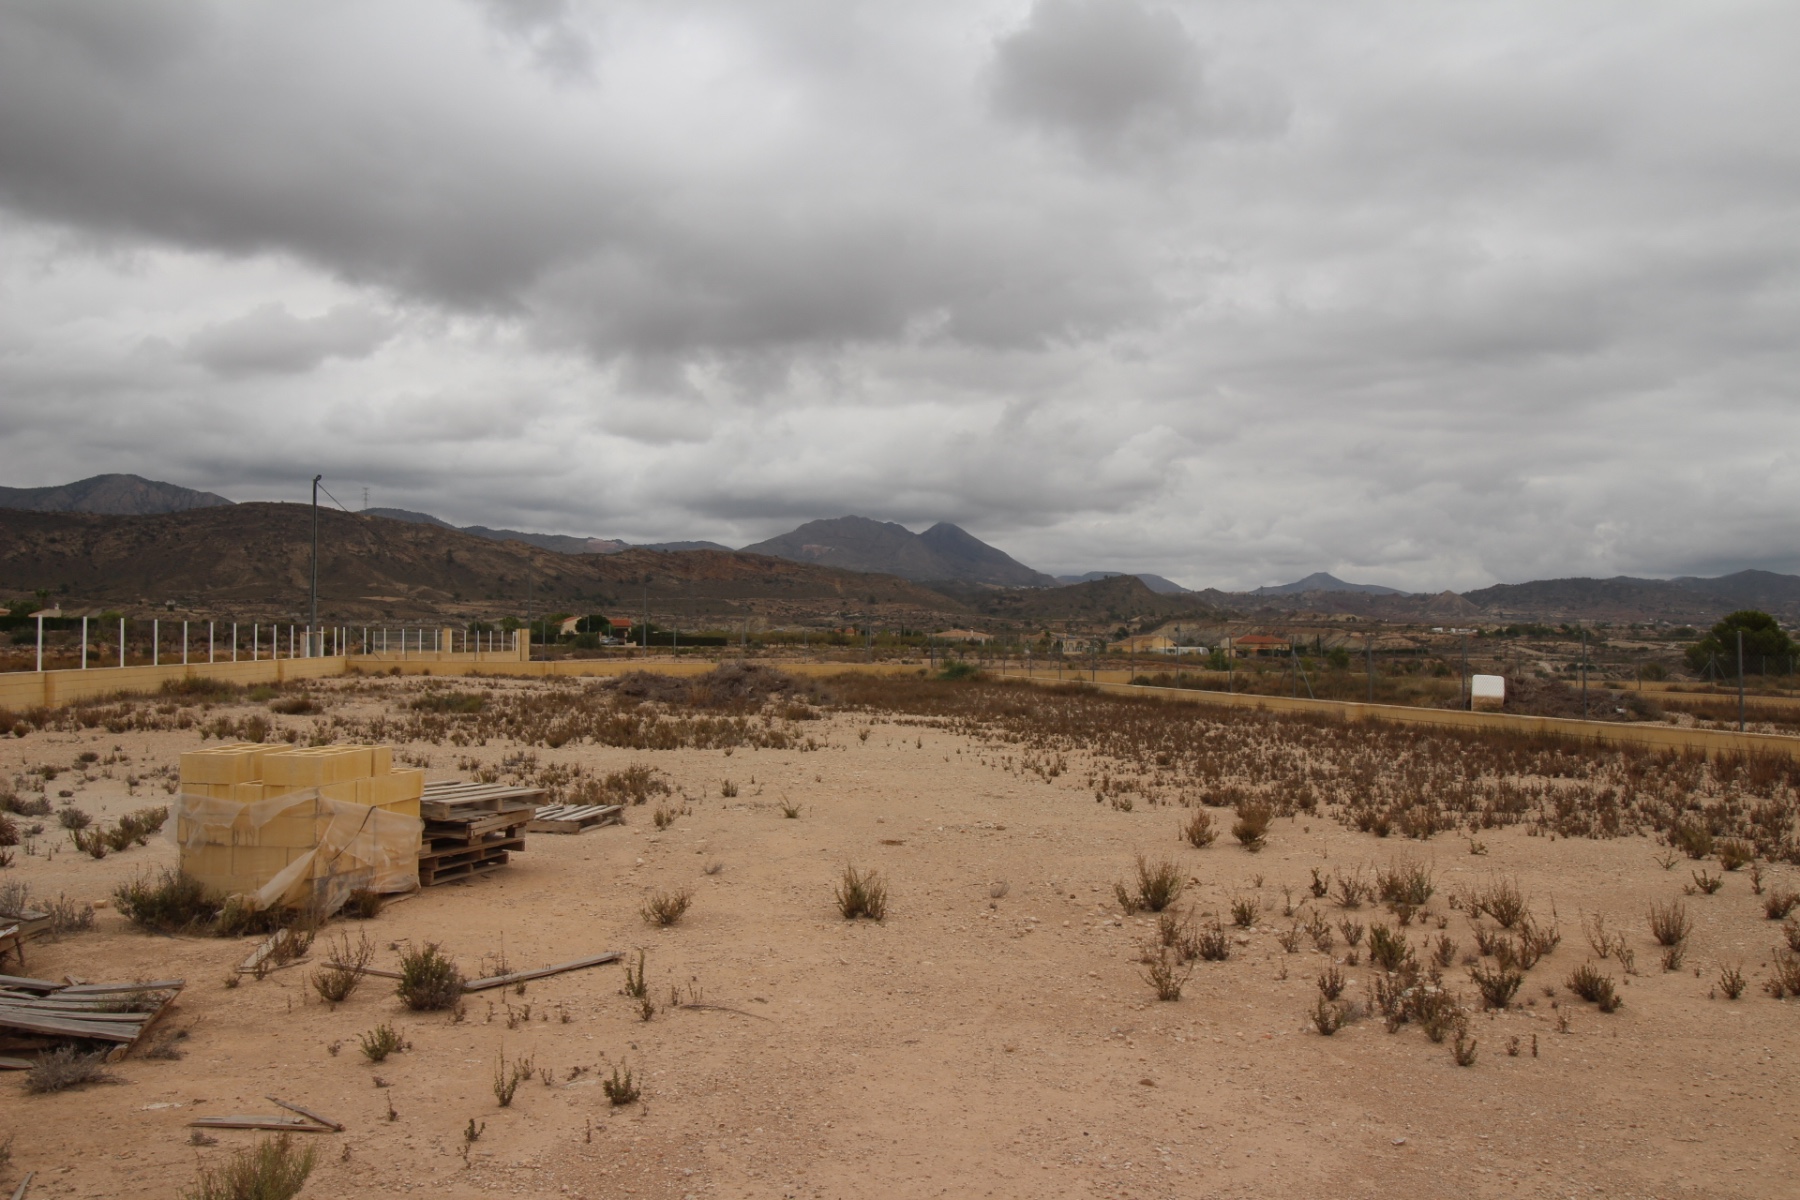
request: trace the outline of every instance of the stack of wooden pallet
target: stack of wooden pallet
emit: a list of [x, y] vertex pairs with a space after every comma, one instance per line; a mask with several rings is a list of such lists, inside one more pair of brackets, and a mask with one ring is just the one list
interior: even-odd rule
[[524, 849], [526, 826], [533, 820], [543, 789], [483, 784], [450, 782], [425, 785], [420, 811], [424, 822], [423, 845], [419, 858], [420, 886], [430, 886], [483, 873], [505, 866], [512, 851]]
[[[64, 983], [0, 974], [0, 1050], [44, 1050], [67, 1044], [111, 1046], [111, 1060], [123, 1058], [166, 1010], [186, 983], [180, 980], [128, 983]], [[30, 1065], [18, 1060], [6, 1065]]]

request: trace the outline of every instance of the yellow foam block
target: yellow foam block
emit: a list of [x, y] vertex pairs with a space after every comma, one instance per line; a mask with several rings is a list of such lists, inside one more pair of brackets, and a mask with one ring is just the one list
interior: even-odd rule
[[386, 811], [417, 818], [421, 817], [421, 799], [416, 797], [379, 804], [374, 806]]
[[193, 849], [184, 847], [180, 855], [181, 869], [209, 887], [217, 886], [216, 881], [233, 875], [232, 862], [233, 848], [226, 846], [204, 845]]
[[392, 746], [371, 746], [372, 764], [372, 774], [379, 776], [390, 773], [393, 769], [393, 759]]
[[243, 847], [234, 847], [231, 853], [231, 873], [237, 877], [257, 880], [259, 886], [281, 871], [291, 859], [287, 849], [279, 846], [265, 846]]
[[262, 764], [264, 783], [280, 786], [317, 786], [369, 777], [372, 773], [373, 756], [370, 747], [325, 746], [295, 749], [266, 755]]
[[241, 742], [181, 753], [179, 763], [180, 777], [183, 785], [229, 785], [252, 780], [259, 777], [261, 759], [268, 749], [253, 743]]
[[424, 787], [424, 771], [420, 769], [403, 769], [378, 776], [373, 779], [370, 794], [375, 805], [383, 806], [399, 801], [421, 799]]
[[232, 786], [229, 798], [239, 802], [248, 803], [260, 801], [265, 798], [265, 785], [259, 782], [238, 783]]

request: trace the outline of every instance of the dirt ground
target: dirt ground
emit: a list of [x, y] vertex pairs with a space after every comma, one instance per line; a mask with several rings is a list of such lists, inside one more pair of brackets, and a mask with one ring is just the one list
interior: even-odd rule
[[[180, 977], [189, 982], [165, 1027], [187, 1031], [179, 1061], [126, 1060], [115, 1083], [45, 1097], [25, 1094], [20, 1073], [0, 1074], [0, 1142], [14, 1138], [8, 1188], [35, 1169], [34, 1196], [174, 1198], [208, 1164], [260, 1135], [222, 1131], [217, 1146], [191, 1147], [186, 1122], [200, 1114], [271, 1112], [270, 1093], [337, 1117], [348, 1130], [309, 1138], [320, 1160], [303, 1196], [784, 1197], [1793, 1196], [1800, 1008], [1759, 988], [1781, 938], [1740, 870], [1714, 896], [1682, 896], [1691, 863], [1664, 870], [1649, 838], [1589, 842], [1493, 831], [1481, 856], [1452, 834], [1415, 844], [1350, 832], [1323, 818], [1277, 819], [1260, 855], [1222, 841], [1198, 851], [1177, 839], [1184, 809], [1098, 805], [1076, 768], [1053, 780], [1008, 772], [971, 737], [842, 715], [815, 723], [823, 749], [641, 752], [572, 745], [537, 756], [609, 771], [642, 762], [665, 773], [691, 809], [661, 834], [641, 807], [623, 825], [572, 836], [536, 835], [505, 871], [417, 894], [366, 923], [333, 922], [307, 963], [226, 987], [252, 941], [142, 935], [103, 909], [96, 932], [30, 945], [27, 973], [104, 980]], [[1408, 932], [1415, 944], [1444, 930], [1472, 951], [1470, 921], [1445, 898], [1496, 877], [1516, 878], [1540, 920], [1559, 919], [1563, 943], [1527, 976], [1517, 1009], [1473, 1015], [1478, 1060], [1466, 1069], [1411, 1024], [1390, 1035], [1376, 1018], [1322, 1038], [1308, 1020], [1328, 958], [1306, 943], [1288, 954], [1276, 937], [1316, 902], [1331, 922], [1393, 920], [1371, 905], [1349, 914], [1308, 894], [1309, 869], [1369, 869], [1409, 855], [1434, 865], [1438, 892]], [[612, 965], [470, 997], [463, 1020], [406, 1012], [380, 979], [332, 1009], [307, 984], [328, 936], [367, 929], [388, 969], [401, 943], [441, 942], [469, 974], [501, 955], [515, 969], [642, 946], [658, 1014], [643, 1022]], [[1192, 880], [1180, 904], [1223, 913], [1233, 898], [1256, 896], [1262, 913], [1223, 963], [1199, 962], [1179, 1001], [1157, 1002], [1137, 959], [1155, 918], [1123, 915], [1112, 894], [1139, 852], [1175, 859]], [[103, 819], [167, 798], [156, 781], [127, 796], [123, 773], [173, 765], [198, 733], [36, 734], [0, 742], [0, 779], [90, 750], [131, 759], [89, 784], [66, 772], [47, 785]], [[0, 880], [100, 902], [118, 882], [176, 859], [165, 839], [96, 862], [71, 851], [55, 819]], [[1598, 911], [1630, 936], [1639, 974], [1620, 975], [1624, 1007], [1608, 1016], [1570, 996], [1562, 982], [1590, 954], [1580, 918]], [[1649, 902], [1683, 898], [1696, 922], [1683, 969], [1662, 973], [1643, 917]], [[880, 870], [892, 889], [886, 922], [843, 921], [832, 888], [847, 863]], [[653, 929], [638, 914], [646, 893], [684, 887], [695, 899], [679, 926]], [[496, 761], [512, 747], [491, 743], [475, 751], [415, 745], [434, 778], [455, 778], [461, 754]], [[363, 1061], [358, 1035], [388, 1020], [412, 1045], [378, 1066]], [[498, 1055], [543, 1069], [502, 1109], [491, 1090]], [[614, 1109], [599, 1083], [619, 1063], [642, 1077], [642, 1102]], [[1741, 964], [1752, 985], [1735, 1003], [1714, 994], [1720, 965]], [[1767, 885], [1800, 889], [1800, 871], [1774, 866]], [[1364, 963], [1347, 995], [1367, 999], [1372, 974]], [[709, 1007], [667, 1007], [671, 987]], [[1445, 975], [1472, 998], [1463, 965]]]

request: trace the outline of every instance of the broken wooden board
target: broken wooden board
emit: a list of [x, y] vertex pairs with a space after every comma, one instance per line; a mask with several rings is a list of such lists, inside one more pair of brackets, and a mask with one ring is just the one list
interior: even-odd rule
[[462, 989], [466, 993], [484, 990], [620, 961], [623, 957], [622, 952], [608, 952], [546, 967], [516, 972], [465, 982]]
[[320, 1133], [336, 1132], [340, 1130], [297, 1116], [266, 1115], [251, 1114], [196, 1118], [188, 1123], [190, 1127]]
[[[67, 985], [11, 976], [0, 978], [0, 1040], [22, 1049], [21, 1039], [41, 1039], [40, 1046], [72, 1041], [114, 1043], [107, 1060], [117, 1061], [130, 1051], [171, 1005], [184, 984], [180, 981], [159, 981], [151, 983]], [[120, 1010], [118, 997], [141, 995], [153, 1004], [139, 1011]]]
[[538, 808], [525, 828], [531, 833], [577, 834], [587, 829], [612, 824], [623, 823], [623, 805], [551, 805]]

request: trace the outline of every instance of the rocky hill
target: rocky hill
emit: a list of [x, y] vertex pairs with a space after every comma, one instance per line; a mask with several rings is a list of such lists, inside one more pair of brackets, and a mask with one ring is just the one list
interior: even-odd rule
[[[514, 541], [494, 541], [442, 526], [320, 509], [320, 591], [322, 617], [344, 621], [522, 614], [529, 598], [534, 611], [638, 611], [647, 599], [654, 614], [686, 615], [690, 620], [747, 612], [819, 616], [884, 609], [968, 619], [956, 601], [902, 579], [732, 552], [561, 554]], [[242, 615], [299, 613], [306, 607], [312, 523], [309, 505], [248, 503], [142, 517], [0, 510], [0, 594], [22, 594], [45, 588], [68, 605], [145, 611], [173, 603], [180, 611]]]
[[847, 515], [841, 518], [811, 521], [786, 534], [742, 548], [747, 552], [859, 571], [883, 572], [920, 582], [952, 581], [1006, 587], [1053, 587], [1055, 578], [1027, 567], [956, 526], [943, 522], [916, 535], [900, 524]]
[[34, 488], [0, 487], [0, 508], [45, 512], [78, 512], [117, 515], [143, 515], [185, 511], [200, 508], [232, 505], [232, 501], [222, 496], [128, 474], [105, 474], [63, 485]]

